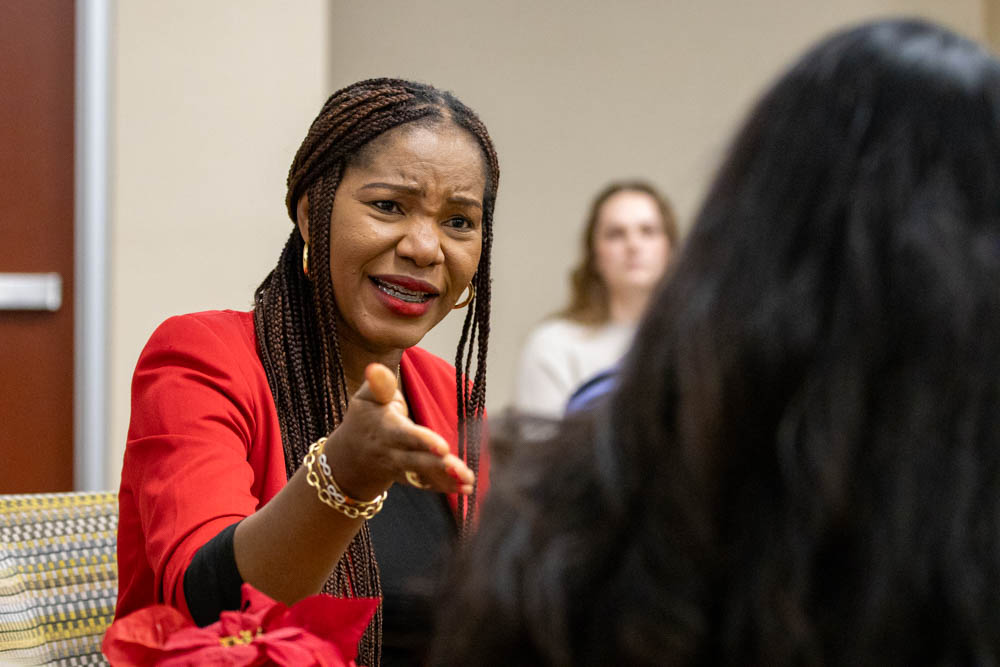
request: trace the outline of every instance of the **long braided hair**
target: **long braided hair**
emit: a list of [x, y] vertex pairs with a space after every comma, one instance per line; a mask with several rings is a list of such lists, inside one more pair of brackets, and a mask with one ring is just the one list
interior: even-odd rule
[[[423, 84], [393, 79], [372, 79], [355, 83], [332, 94], [311, 126], [288, 171], [286, 207], [295, 222], [297, 202], [307, 193], [311, 246], [308, 278], [302, 270], [303, 239], [298, 230], [292, 230], [275, 268], [256, 290], [254, 316], [258, 347], [277, 409], [288, 478], [301, 464], [310, 444], [338, 427], [346, 412], [348, 397], [337, 331], [337, 312], [329, 264], [330, 217], [336, 191], [346, 167], [375, 138], [402, 124], [449, 122], [468, 131], [477, 141], [485, 158], [486, 182], [483, 203], [481, 258], [472, 282], [476, 295], [467, 310], [455, 358], [457, 398], [458, 455], [478, 474], [480, 422], [485, 410], [486, 371], [491, 297], [490, 263], [492, 239], [492, 221], [499, 175], [496, 153], [486, 129], [474, 112], [450, 94]], [[368, 526], [364, 524], [324, 585], [324, 591], [340, 597], [381, 596], [379, 573]], [[359, 646], [359, 663], [379, 665], [381, 650], [381, 607]], [[467, 500], [460, 494], [457, 519], [460, 535], [466, 531], [477, 501], [475, 492]]]

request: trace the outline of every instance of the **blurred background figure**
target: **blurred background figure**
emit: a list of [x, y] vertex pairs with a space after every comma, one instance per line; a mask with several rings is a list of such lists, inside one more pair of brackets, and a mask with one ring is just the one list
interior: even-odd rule
[[1000, 661], [1000, 238], [1000, 64], [986, 49], [935, 24], [906, 20], [869, 23], [833, 34], [808, 52], [759, 100], [735, 138], [671, 273], [649, 305], [609, 405], [565, 420], [553, 442], [519, 448], [514, 463], [496, 478], [441, 627], [436, 665], [996, 665]]
[[610, 184], [594, 199], [582, 237], [582, 258], [571, 276], [571, 298], [568, 306], [554, 317], [542, 323], [528, 335], [518, 366], [513, 405], [521, 413], [539, 416], [560, 417], [575, 389], [597, 374], [612, 368], [625, 352], [652, 292], [662, 276], [679, 238], [677, 221], [669, 201], [650, 184], [638, 180]]

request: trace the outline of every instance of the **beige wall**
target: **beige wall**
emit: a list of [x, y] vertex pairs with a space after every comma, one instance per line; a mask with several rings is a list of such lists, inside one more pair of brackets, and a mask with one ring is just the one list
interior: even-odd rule
[[117, 486], [129, 415], [130, 375], [142, 346], [158, 323], [173, 314], [213, 308], [249, 308], [255, 288], [274, 264], [291, 225], [284, 211], [284, 183], [288, 167], [304, 132], [326, 95], [327, 4], [322, 0], [124, 0], [117, 4], [117, 49], [112, 258], [111, 453], [108, 464], [109, 484]]
[[987, 40], [993, 50], [997, 51], [1000, 46], [1000, 0], [983, 0], [984, 34], [984, 39]]
[[[495, 231], [493, 323], [489, 361], [489, 409], [495, 411], [511, 399], [514, 362], [525, 334], [539, 319], [561, 306], [568, 293], [567, 273], [578, 257], [578, 233], [590, 198], [607, 180], [637, 176], [647, 178], [668, 192], [687, 226], [711, 171], [736, 124], [757, 92], [808, 44], [832, 28], [870, 16], [904, 13], [931, 17], [976, 38], [982, 37], [984, 10], [980, 0], [770, 0], [756, 2], [635, 0], [611, 2], [516, 0], [503, 2], [373, 0], [335, 3], [330, 32], [330, 88], [335, 89], [362, 77], [393, 76], [422, 80], [450, 90], [479, 112], [497, 143], [502, 172]], [[452, 359], [461, 321], [454, 315], [425, 338], [426, 348]]]
[[[128, 386], [137, 354], [156, 324], [169, 315], [207, 308], [248, 308], [254, 288], [273, 265], [290, 227], [283, 210], [284, 176], [299, 141], [328, 92], [362, 77], [389, 75], [419, 79], [452, 90], [481, 114], [494, 136], [503, 168], [496, 226], [494, 316], [490, 358], [489, 408], [496, 412], [510, 397], [513, 362], [527, 329], [566, 298], [566, 273], [576, 257], [578, 229], [591, 194], [610, 178], [642, 176], [663, 187], [675, 201], [686, 225], [735, 124], [755, 95], [807, 44], [832, 27], [870, 16], [904, 12], [932, 17], [977, 38], [986, 36], [987, 0], [770, 0], [747, 3], [732, 0], [577, 2], [533, 0], [486, 1], [322, 0], [125, 0], [118, 2], [112, 308], [112, 447], [108, 481], [116, 485], [128, 419]], [[426, 338], [426, 347], [451, 359], [459, 320], [453, 316]]]

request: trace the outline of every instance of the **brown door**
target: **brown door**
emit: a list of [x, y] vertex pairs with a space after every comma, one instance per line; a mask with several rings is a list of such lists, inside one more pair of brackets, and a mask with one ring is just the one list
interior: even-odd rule
[[[0, 0], [0, 295], [16, 302], [20, 293], [27, 301], [19, 306], [0, 304], [0, 493], [72, 490], [73, 484], [73, 366], [74, 6], [73, 0]], [[54, 311], [29, 303], [40, 286], [53, 285], [56, 277], [37, 274], [57, 274], [61, 279], [61, 305]]]

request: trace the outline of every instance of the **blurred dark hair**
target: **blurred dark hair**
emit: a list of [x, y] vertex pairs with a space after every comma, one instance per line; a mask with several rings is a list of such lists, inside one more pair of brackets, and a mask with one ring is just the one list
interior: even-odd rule
[[622, 181], [609, 184], [593, 200], [581, 238], [582, 257], [580, 263], [570, 274], [571, 292], [569, 305], [557, 316], [586, 324], [598, 324], [607, 322], [610, 317], [609, 294], [604, 280], [597, 270], [595, 250], [595, 235], [601, 210], [605, 202], [613, 196], [622, 192], [635, 192], [649, 196], [656, 204], [664, 230], [672, 249], [676, 249], [679, 241], [679, 229], [674, 211], [666, 196], [650, 184], [643, 181]]
[[618, 391], [604, 408], [563, 423], [555, 439], [526, 451], [495, 484], [443, 615], [435, 664], [603, 665], [724, 664], [754, 665], [998, 664], [1000, 649], [1000, 65], [983, 48], [942, 28], [919, 21], [883, 21], [839, 32], [812, 49], [762, 98], [740, 131], [668, 280], [655, 297], [625, 363]]

